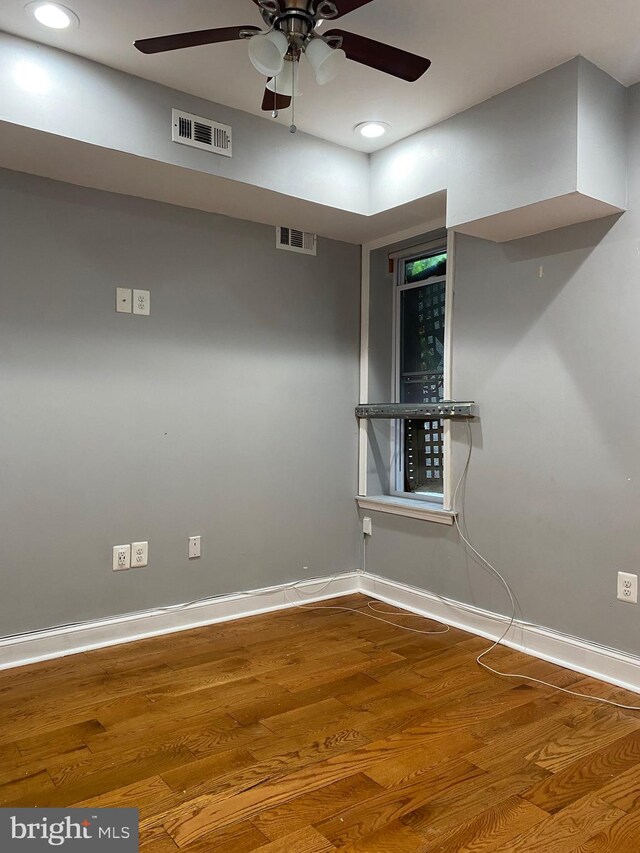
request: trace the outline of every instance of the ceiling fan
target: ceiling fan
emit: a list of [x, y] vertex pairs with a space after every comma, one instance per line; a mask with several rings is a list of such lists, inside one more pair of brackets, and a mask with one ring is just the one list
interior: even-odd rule
[[[280, 109], [288, 108], [299, 94], [298, 65], [304, 53], [314, 70], [317, 84], [324, 85], [335, 78], [347, 58], [409, 82], [416, 82], [431, 66], [430, 60], [380, 42], [339, 29], [334, 29], [320, 34], [317, 29], [324, 21], [339, 18], [367, 4], [373, 0], [251, 0], [259, 9], [267, 29], [263, 30], [254, 26], [225, 27], [138, 40], [134, 42], [136, 48], [147, 55], [191, 47], [243, 39], [249, 39], [249, 58], [256, 69], [268, 78], [262, 105], [263, 110], [273, 112], [274, 118]], [[295, 133], [295, 124], [291, 128]]]

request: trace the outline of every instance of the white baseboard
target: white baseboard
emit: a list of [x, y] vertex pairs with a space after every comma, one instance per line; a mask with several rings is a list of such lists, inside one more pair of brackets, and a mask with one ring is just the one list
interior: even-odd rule
[[[0, 670], [6, 669], [142, 639], [293, 607], [295, 594], [288, 593], [289, 583], [265, 589], [220, 597], [170, 609], [161, 609], [36, 632], [0, 640]], [[326, 578], [299, 581], [296, 585], [304, 594], [304, 601], [312, 602], [357, 592], [359, 588], [359, 574], [355, 571]]]
[[[592, 644], [549, 629], [530, 626], [517, 621], [513, 629], [503, 643], [511, 648], [640, 694], [640, 658], [611, 649]], [[360, 576], [360, 590], [373, 598], [437, 620], [454, 627], [494, 640], [501, 636], [508, 622], [506, 617], [472, 606], [455, 602], [449, 603], [432, 593], [367, 573]]]
[[[42, 631], [0, 640], [0, 670], [7, 669], [105, 647], [293, 607], [295, 595], [289, 592], [290, 583], [269, 588], [207, 600], [171, 609], [161, 609]], [[427, 591], [367, 573], [350, 572], [327, 578], [305, 580], [296, 584], [305, 602], [315, 602], [360, 591], [374, 598], [492, 640], [498, 639], [507, 623], [506, 617], [469, 605], [447, 601]], [[535, 627], [518, 622], [503, 643], [509, 647], [640, 694], [640, 658], [611, 649], [605, 648], [547, 629]]]

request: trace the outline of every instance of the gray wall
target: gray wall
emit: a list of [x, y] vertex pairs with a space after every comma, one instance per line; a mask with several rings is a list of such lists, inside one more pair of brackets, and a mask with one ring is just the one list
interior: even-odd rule
[[[640, 570], [640, 545], [637, 534], [640, 505], [640, 397], [640, 336], [637, 329], [640, 312], [640, 86], [629, 90], [629, 211], [620, 217], [575, 226], [536, 237], [499, 245], [464, 236], [458, 238], [453, 326], [453, 395], [479, 401], [482, 418], [473, 425], [474, 452], [467, 490], [467, 525], [473, 543], [503, 572], [515, 591], [523, 619], [640, 654], [640, 608], [616, 601], [616, 572]], [[368, 570], [495, 611], [508, 611], [506, 596], [495, 581], [466, 555], [453, 528], [376, 513], [367, 553]], [[454, 426], [456, 473], [466, 452], [466, 426]]]
[[447, 223], [454, 226], [575, 191], [577, 182], [577, 165], [579, 158], [577, 127], [577, 113], [579, 97], [579, 68], [587, 61], [577, 58], [511, 89], [450, 119], [450, 161]]
[[[447, 227], [460, 228], [503, 214], [491, 227], [501, 241], [514, 233], [536, 233], [544, 227], [552, 228], [547, 218], [540, 221], [530, 207], [546, 201], [558, 225], [603, 216], [602, 206], [588, 202], [592, 197], [623, 210], [626, 204], [625, 133], [624, 117], [626, 88], [581, 56], [567, 62], [425, 130], [374, 153], [371, 157], [371, 207], [374, 212], [447, 188]], [[575, 192], [584, 194], [578, 204]]]
[[[448, 190], [447, 223], [455, 225], [476, 220], [502, 211], [507, 211], [575, 190], [577, 184], [579, 75], [580, 67], [591, 64], [582, 58], [576, 58], [462, 112], [436, 126], [424, 130], [374, 153], [371, 157], [372, 210], [377, 211], [444, 188]], [[594, 99], [586, 103], [600, 118], [602, 105]], [[613, 82], [622, 92], [625, 88]]]
[[627, 154], [625, 147], [628, 132], [627, 121], [627, 90], [602, 70], [587, 61], [581, 61], [579, 69], [578, 132], [579, 147], [578, 166], [578, 190], [599, 199], [605, 199], [623, 208], [627, 207]]
[[[353, 412], [358, 386], [359, 250], [354, 245], [320, 240], [317, 258], [276, 251], [273, 228], [0, 171], [0, 574], [0, 635], [265, 586], [305, 576], [352, 570], [360, 564], [358, 520], [355, 508], [357, 433]], [[139, 540], [150, 540], [150, 567], [121, 573], [111, 572], [111, 546]], [[151, 289], [151, 317], [115, 314], [116, 285]], [[187, 536], [203, 535], [203, 559], [187, 561]]]

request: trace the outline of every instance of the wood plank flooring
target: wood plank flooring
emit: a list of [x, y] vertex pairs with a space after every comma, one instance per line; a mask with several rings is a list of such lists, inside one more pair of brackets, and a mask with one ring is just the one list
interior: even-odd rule
[[[474, 659], [487, 642], [457, 630], [434, 636], [413, 634], [353, 612], [294, 609], [92, 652], [0, 673], [0, 807], [41, 806], [137, 807], [140, 812], [142, 853], [281, 853], [324, 853], [335, 850], [393, 853], [637, 853], [640, 849], [640, 714], [584, 701], [521, 681], [499, 679], [478, 668]], [[636, 705], [638, 696], [500, 647], [492, 656], [493, 663], [596, 695]], [[366, 611], [367, 598], [352, 595], [332, 603]], [[435, 625], [414, 616], [396, 621], [426, 630]]]

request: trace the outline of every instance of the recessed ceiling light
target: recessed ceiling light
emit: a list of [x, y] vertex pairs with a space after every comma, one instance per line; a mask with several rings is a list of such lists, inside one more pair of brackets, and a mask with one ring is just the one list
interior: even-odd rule
[[389, 128], [389, 125], [383, 122], [364, 122], [357, 125], [354, 129], [355, 131], [364, 137], [372, 139], [383, 136]]
[[65, 29], [73, 25], [77, 26], [79, 22], [77, 15], [69, 9], [57, 3], [41, 2], [30, 2], [25, 8], [29, 14], [33, 15], [38, 22], [45, 26], [55, 29]]

